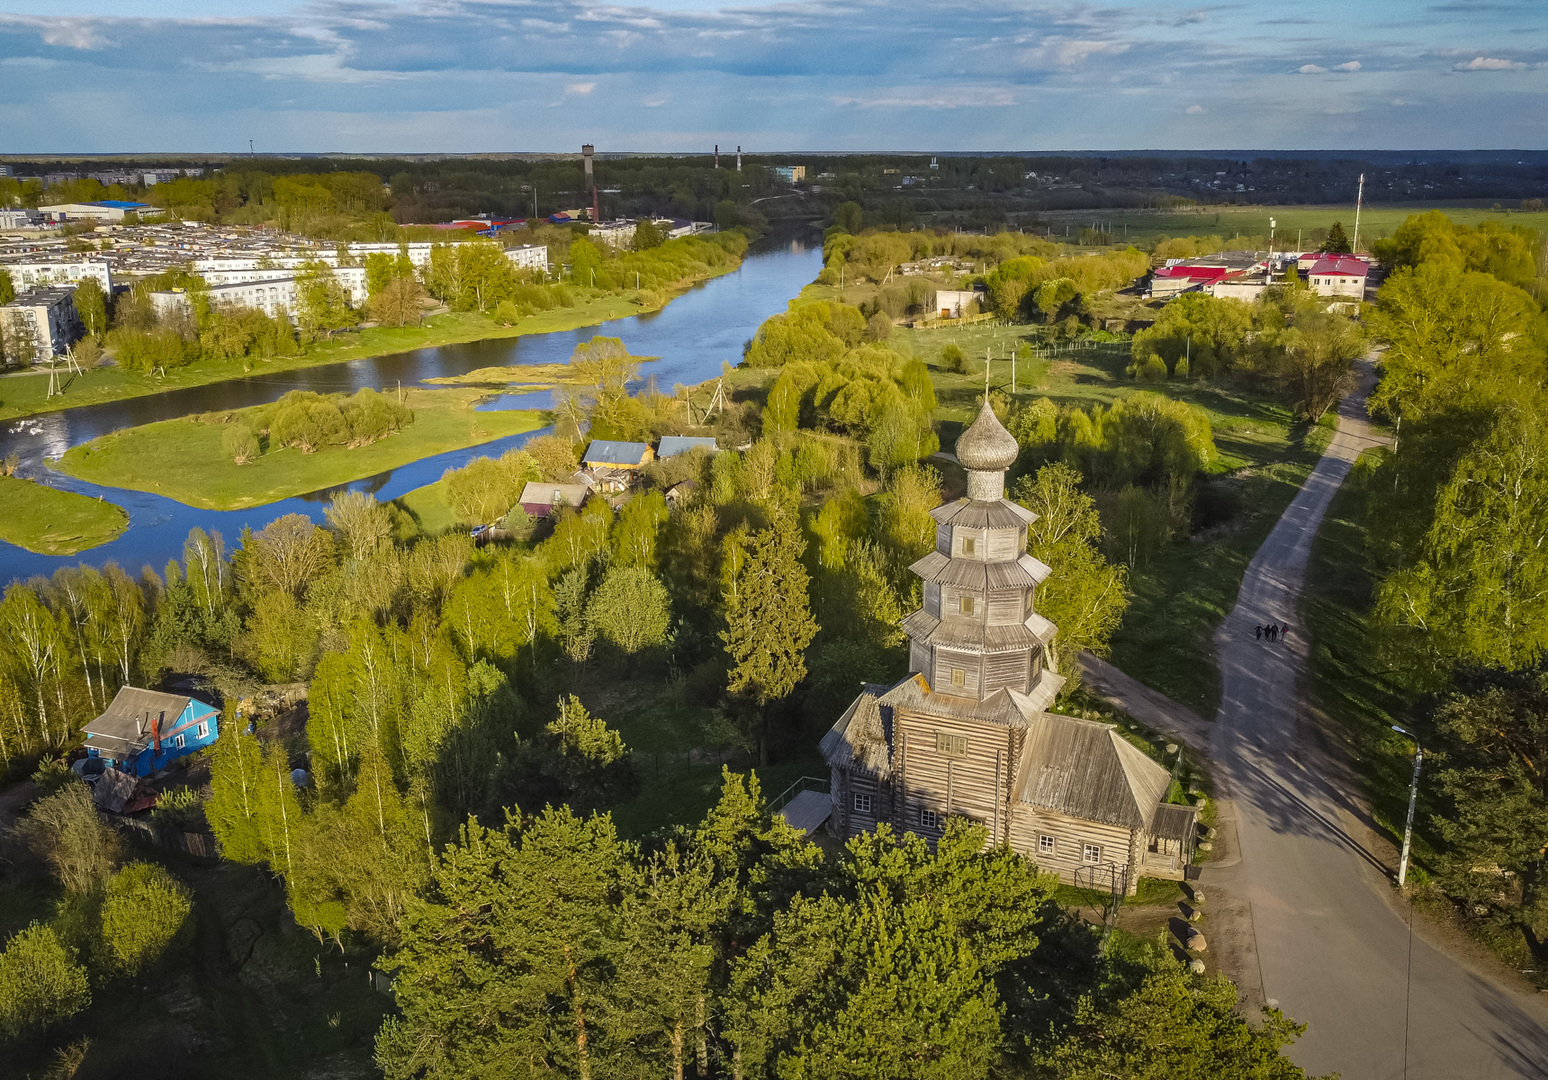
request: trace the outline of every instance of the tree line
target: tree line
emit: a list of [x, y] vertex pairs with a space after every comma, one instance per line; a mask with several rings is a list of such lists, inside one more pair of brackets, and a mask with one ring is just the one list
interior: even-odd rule
[[1372, 623], [1384, 668], [1413, 704], [1409, 720], [1426, 748], [1425, 799], [1429, 808], [1432, 882], [1478, 927], [1535, 951], [1548, 933], [1548, 785], [1542, 766], [1548, 722], [1548, 548], [1548, 320], [1540, 306], [1544, 241], [1530, 230], [1458, 226], [1435, 212], [1411, 217], [1380, 249], [1395, 265], [1368, 317], [1373, 335], [1385, 345], [1371, 411], [1390, 425], [1395, 440], [1365, 477], [1367, 555], [1376, 578]]

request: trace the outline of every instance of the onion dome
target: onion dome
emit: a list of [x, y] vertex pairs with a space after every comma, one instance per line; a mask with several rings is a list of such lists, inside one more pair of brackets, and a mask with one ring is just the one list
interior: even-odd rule
[[1020, 449], [1015, 437], [1008, 432], [995, 415], [989, 404], [985, 401], [977, 418], [958, 438], [955, 449], [956, 458], [968, 470], [974, 472], [1004, 472], [1016, 461]]

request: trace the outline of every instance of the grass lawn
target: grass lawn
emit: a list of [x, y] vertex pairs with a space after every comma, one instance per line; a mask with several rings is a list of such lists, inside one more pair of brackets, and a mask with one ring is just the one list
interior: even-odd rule
[[[1399, 838], [1406, 813], [1413, 745], [1390, 730], [1390, 724], [1403, 722], [1416, 693], [1392, 680], [1378, 652], [1369, 619], [1375, 584], [1366, 560], [1365, 506], [1371, 461], [1378, 452], [1367, 452], [1336, 495], [1312, 547], [1303, 596], [1303, 613], [1314, 642], [1309, 667], [1311, 693], [1317, 706], [1332, 720], [1346, 754], [1365, 782], [1376, 821], [1395, 839]], [[1425, 837], [1428, 814], [1420, 813], [1416, 819], [1415, 858], [1422, 862], [1430, 849]]]
[[224, 424], [190, 419], [167, 421], [124, 430], [71, 449], [56, 464], [62, 471], [95, 483], [157, 493], [203, 509], [230, 510], [265, 504], [390, 470], [430, 456], [538, 428], [544, 423], [540, 414], [532, 411], [477, 412], [472, 407], [482, 392], [470, 390], [408, 390], [406, 402], [416, 413], [412, 425], [376, 443], [356, 448], [329, 447], [308, 455], [292, 448], [267, 452], [254, 462], [239, 467], [221, 451]]
[[[1232, 206], [1208, 206], [1175, 210], [1116, 209], [1112, 210], [1042, 211], [1038, 217], [1058, 233], [1068, 224], [1072, 237], [1094, 223], [1108, 227], [1117, 243], [1149, 247], [1162, 236], [1219, 235], [1229, 244], [1235, 235], [1269, 237], [1269, 218], [1275, 218], [1275, 249], [1293, 250], [1299, 230], [1301, 248], [1320, 244], [1333, 222], [1338, 221], [1352, 237], [1354, 225], [1354, 187], [1351, 183], [1349, 203], [1340, 205]], [[1544, 230], [1548, 225], [1548, 212], [1494, 211], [1492, 203], [1429, 203], [1383, 204], [1368, 188], [1367, 195], [1377, 203], [1364, 205], [1360, 215], [1361, 248], [1392, 234], [1408, 216], [1439, 208], [1455, 223], [1474, 226], [1486, 220]]]
[[462, 523], [459, 515], [451, 506], [446, 496], [446, 485], [444, 480], [439, 480], [412, 490], [393, 501], [410, 514], [418, 524], [421, 533], [428, 536], [438, 535]]
[[[695, 825], [720, 798], [722, 766], [710, 759], [715, 752], [714, 709], [689, 702], [680, 684], [664, 683], [657, 677], [616, 679], [592, 665], [578, 693], [587, 708], [619, 732], [632, 754], [641, 783], [640, 795], [610, 811], [622, 836], [638, 838], [678, 824]], [[801, 776], [828, 777], [827, 766], [817, 754], [815, 738], [809, 744], [810, 757], [755, 768], [765, 800], [773, 800]], [[732, 771], [747, 772], [749, 767], [740, 761], [731, 762]], [[693, 750], [702, 751], [695, 762]]]
[[[575, 307], [540, 312], [512, 326], [501, 326], [482, 313], [448, 313], [430, 317], [417, 327], [367, 329], [307, 347], [300, 355], [263, 361], [246, 358], [231, 361], [202, 360], [161, 377], [131, 373], [109, 365], [66, 379], [64, 399], [47, 398], [48, 376], [46, 372], [26, 372], [0, 377], [0, 420], [71, 408], [280, 371], [286, 371], [463, 342], [567, 331], [657, 310], [694, 283], [690, 280], [666, 295], [661, 305], [643, 305], [630, 294], [612, 294], [577, 300]], [[736, 270], [740, 263], [717, 270], [711, 277]]]
[[128, 514], [117, 505], [72, 492], [63, 491], [19, 477], [0, 477], [0, 539], [36, 553], [48, 555], [72, 555], [113, 540], [128, 527]]

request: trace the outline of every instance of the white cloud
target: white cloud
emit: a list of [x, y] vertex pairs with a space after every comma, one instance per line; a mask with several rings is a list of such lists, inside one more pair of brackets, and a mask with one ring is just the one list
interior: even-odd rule
[[1477, 56], [1473, 60], [1454, 65], [1453, 70], [1458, 71], [1500, 71], [1524, 69], [1529, 65], [1522, 62], [1499, 58]]
[[1186, 110], [1187, 115], [1201, 115], [1206, 111], [1203, 106], [1197, 104], [1189, 106]]
[[565, 93], [568, 95], [574, 95], [583, 96], [591, 94], [597, 85], [595, 82], [579, 82], [566, 84]]
[[1356, 72], [1362, 70], [1362, 63], [1356, 59], [1336, 66], [1331, 70], [1347, 72]]
[[1300, 74], [1319, 74], [1326, 73], [1327, 69], [1323, 67], [1313, 64], [1306, 64], [1297, 69]]

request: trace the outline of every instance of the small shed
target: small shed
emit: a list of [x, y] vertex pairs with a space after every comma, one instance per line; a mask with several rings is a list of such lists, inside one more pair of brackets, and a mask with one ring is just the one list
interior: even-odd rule
[[587, 466], [636, 470], [650, 463], [654, 457], [654, 452], [648, 443], [604, 440], [593, 440], [587, 448], [583, 457], [583, 464]]
[[681, 455], [701, 447], [713, 452], [718, 448], [714, 437], [696, 437], [669, 435], [661, 437], [656, 453], [656, 458], [665, 459]]
[[664, 496], [669, 506], [674, 507], [682, 506], [691, 498], [698, 487], [698, 482], [692, 479], [686, 479], [666, 489]]
[[564, 506], [579, 508], [585, 501], [591, 490], [587, 484], [568, 483], [528, 482], [524, 487], [519, 498], [520, 505], [527, 514], [535, 518], [544, 518], [552, 515]]
[[148, 776], [163, 769], [172, 761], [213, 743], [218, 736], [218, 712], [213, 706], [194, 698], [126, 686], [121, 688], [104, 713], [84, 727], [87, 756], [102, 759], [109, 767], [137, 776]]

